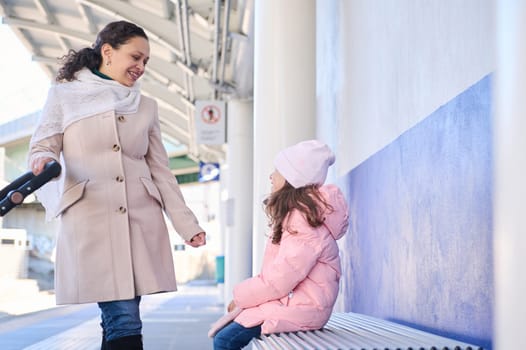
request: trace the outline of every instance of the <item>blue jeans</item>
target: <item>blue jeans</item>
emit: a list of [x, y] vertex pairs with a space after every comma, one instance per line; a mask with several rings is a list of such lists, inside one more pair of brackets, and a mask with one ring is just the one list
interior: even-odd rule
[[139, 295], [133, 299], [127, 300], [121, 300], [105, 302], [99, 302], [98, 305], [101, 310], [101, 327], [102, 327], [105, 340], [108, 341], [132, 335], [140, 335], [142, 331], [142, 322], [140, 316], [139, 306], [141, 298]]
[[231, 322], [217, 333], [214, 338], [214, 350], [239, 350], [250, 343], [253, 338], [260, 336], [261, 332], [261, 327], [260, 325], [250, 328], [246, 328], [239, 324], [235, 322]]

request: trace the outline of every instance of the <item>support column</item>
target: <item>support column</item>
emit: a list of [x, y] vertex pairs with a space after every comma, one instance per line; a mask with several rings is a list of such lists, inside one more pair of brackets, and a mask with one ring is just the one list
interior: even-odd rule
[[[2, 188], [8, 185], [10, 183], [6, 180], [5, 175], [5, 149], [4, 147], [0, 147], [0, 188]], [[3, 217], [0, 217], [0, 228], [4, 227], [3, 226]]]
[[526, 31], [526, 3], [522, 1], [504, 0], [495, 2], [497, 13], [497, 64], [495, 85], [494, 146], [494, 216], [495, 312], [495, 350], [526, 348], [526, 335], [522, 327], [526, 322], [526, 279], [524, 275], [524, 253], [526, 249], [526, 224], [525, 218], [526, 178], [526, 158], [524, 154], [526, 147], [526, 121], [524, 114], [526, 107], [526, 43], [523, 36]]
[[[219, 203], [220, 218], [219, 223], [220, 235], [219, 239], [220, 241], [216, 259], [216, 264], [220, 264], [222, 262], [217, 260], [217, 258], [223, 257], [223, 266], [216, 266], [216, 273], [220, 272], [221, 268], [223, 269], [223, 279], [217, 279], [219, 292], [218, 298], [219, 302], [224, 304], [226, 300], [225, 291], [225, 258], [227, 228], [228, 226], [227, 221], [228, 207], [228, 185], [227, 180], [229, 175], [228, 170], [228, 165], [225, 160], [220, 166], [220, 182], [219, 197], [220, 205]], [[220, 277], [218, 274], [216, 277]]]
[[315, 87], [316, 79], [315, 39], [316, 35], [315, 0], [255, 0], [255, 13], [254, 92], [254, 201], [253, 274], [259, 273], [268, 231], [267, 219], [262, 209], [262, 201], [270, 192], [269, 176], [273, 169], [273, 160], [278, 151], [297, 142], [315, 137], [316, 95]]
[[252, 101], [230, 100], [227, 104], [227, 161], [228, 170], [227, 185], [228, 198], [226, 202], [225, 214], [226, 228], [225, 251], [225, 306], [232, 300], [232, 289], [234, 285], [251, 276], [252, 268], [252, 209], [253, 201], [252, 197], [253, 177], [253, 105]]

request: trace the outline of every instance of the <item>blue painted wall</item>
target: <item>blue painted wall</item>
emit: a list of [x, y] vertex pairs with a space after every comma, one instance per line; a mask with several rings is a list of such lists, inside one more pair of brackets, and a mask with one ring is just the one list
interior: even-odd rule
[[491, 109], [491, 77], [487, 76], [402, 135], [389, 145], [352, 170], [347, 176], [352, 224], [349, 238], [345, 242], [345, 256], [351, 257], [344, 269], [346, 282], [344, 290], [345, 310], [363, 313], [395, 321], [491, 349], [493, 309], [492, 246], [492, 192]]

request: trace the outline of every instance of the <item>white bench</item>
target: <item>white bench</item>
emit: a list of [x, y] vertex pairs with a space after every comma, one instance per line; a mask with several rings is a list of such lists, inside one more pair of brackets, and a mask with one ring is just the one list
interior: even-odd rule
[[333, 313], [328, 323], [322, 330], [293, 332], [264, 335], [252, 341], [252, 349], [263, 350], [276, 350], [280, 349], [293, 350], [299, 349], [310, 350], [346, 349], [351, 350], [483, 350], [482, 347], [439, 336], [392, 322], [356, 313]]

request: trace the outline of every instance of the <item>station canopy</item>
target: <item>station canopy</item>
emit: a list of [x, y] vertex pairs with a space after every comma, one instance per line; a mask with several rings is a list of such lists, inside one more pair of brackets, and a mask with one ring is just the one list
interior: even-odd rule
[[185, 155], [196, 161], [221, 162], [224, 158], [224, 145], [203, 145], [196, 142], [194, 117], [195, 103], [199, 100], [226, 100], [234, 98], [248, 99], [253, 95], [253, 64], [252, 15], [253, 0], [132, 0], [128, 1], [112, 0], [0, 0], [0, 14], [4, 25], [8, 25], [32, 55], [32, 59], [39, 64], [51, 80], [55, 79], [61, 58], [71, 49], [76, 50], [93, 45], [97, 33], [108, 23], [117, 20], [126, 20], [141, 26], [146, 32], [150, 40], [151, 55], [145, 74], [141, 79], [142, 92], [158, 101], [162, 133], [165, 140], [174, 145]]

